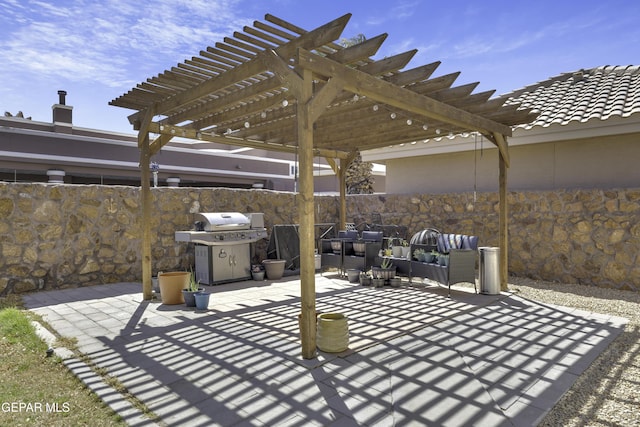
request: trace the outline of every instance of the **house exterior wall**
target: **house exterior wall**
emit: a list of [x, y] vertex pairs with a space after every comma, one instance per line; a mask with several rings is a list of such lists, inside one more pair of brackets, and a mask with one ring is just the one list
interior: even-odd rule
[[[141, 280], [141, 256], [140, 191], [139, 187], [0, 182], [0, 295], [48, 289]], [[516, 275], [555, 281], [640, 291], [640, 225], [637, 220], [640, 210], [640, 187], [636, 189], [523, 191], [509, 193], [509, 272]], [[189, 244], [175, 242], [174, 231], [192, 229], [195, 212], [263, 212], [268, 233], [274, 224], [298, 223], [297, 198], [296, 193], [259, 190], [208, 188], [176, 188], [161, 187], [153, 189], [152, 272], [187, 269], [193, 262], [193, 251]], [[443, 232], [477, 235], [481, 246], [496, 246], [498, 242], [498, 198], [496, 192], [432, 193], [419, 192], [411, 194], [357, 195], [347, 196], [347, 220], [354, 223], [382, 221], [382, 225], [396, 225], [407, 229], [407, 238], [425, 228], [433, 227]], [[315, 197], [315, 223], [337, 223], [339, 216], [339, 198], [335, 196]], [[256, 243], [253, 263], [266, 258], [267, 240]]]
[[[520, 145], [511, 145], [509, 150], [511, 162], [508, 172], [508, 190], [544, 190], [590, 188], [624, 188], [640, 186], [640, 169], [637, 164], [640, 157], [640, 133], [626, 134]], [[387, 170], [386, 193], [405, 194], [419, 192], [440, 193], [476, 191], [498, 191], [498, 152], [490, 142], [484, 141], [481, 148], [477, 144], [477, 150], [398, 158], [386, 161]], [[517, 143], [517, 137], [509, 140]]]

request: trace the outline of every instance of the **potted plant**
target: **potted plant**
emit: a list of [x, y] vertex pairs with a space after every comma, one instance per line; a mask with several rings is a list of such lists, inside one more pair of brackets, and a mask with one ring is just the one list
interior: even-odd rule
[[199, 284], [199, 280], [196, 280], [195, 274], [191, 268], [189, 274], [189, 279], [187, 287], [182, 290], [184, 301], [187, 307], [195, 307], [196, 305], [195, 298], [195, 294], [204, 290], [204, 288], [201, 288]]
[[251, 268], [251, 272], [253, 279], [257, 281], [261, 281], [264, 280], [265, 273], [265, 269], [263, 265], [258, 264], [254, 264]]
[[359, 278], [361, 271], [357, 269], [348, 269], [346, 270], [348, 281], [351, 283], [355, 283], [359, 281]]
[[354, 254], [357, 256], [364, 256], [366, 248], [366, 242], [360, 239], [361, 240], [354, 241], [352, 244], [353, 246]]
[[385, 279], [376, 277], [373, 277], [371, 280], [372, 285], [377, 288], [379, 287], [383, 287], [385, 284]]
[[449, 258], [449, 254], [447, 253], [440, 253], [438, 256], [438, 264], [441, 266], [447, 266], [448, 264]]
[[366, 272], [361, 272], [359, 277], [360, 283], [361, 285], [366, 286], [370, 286], [372, 283], [372, 279], [371, 274], [370, 274]]
[[392, 287], [400, 287], [402, 282], [401, 283], [401, 278], [397, 277], [395, 277], [390, 279], [389, 280], [389, 285]]
[[402, 245], [401, 240], [394, 240], [391, 247], [392, 256], [395, 258], [399, 258], [402, 257], [403, 250], [403, 246]]
[[395, 277], [396, 267], [389, 258], [384, 258], [380, 266], [378, 267], [372, 267], [372, 271], [374, 279], [382, 279], [386, 281], [394, 277]]
[[402, 239], [401, 242], [401, 257], [406, 259], [410, 259], [410, 248], [409, 244], [406, 240]]
[[425, 260], [425, 250], [421, 248], [419, 248], [415, 250], [414, 249], [413, 256], [417, 261], [424, 262]]
[[426, 253], [425, 251], [425, 262], [429, 263], [433, 263], [437, 262], [438, 252], [435, 250], [430, 251], [432, 252]]

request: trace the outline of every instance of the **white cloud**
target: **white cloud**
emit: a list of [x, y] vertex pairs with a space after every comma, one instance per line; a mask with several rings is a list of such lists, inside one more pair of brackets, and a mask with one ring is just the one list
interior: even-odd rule
[[[7, 0], [0, 8], [4, 18], [0, 18], [0, 23], [8, 22], [0, 32], [0, 61], [7, 70], [0, 69], [0, 75], [11, 70], [18, 70], [22, 73], [43, 76], [55, 76], [77, 81], [91, 81], [110, 86], [119, 86], [123, 81], [142, 80], [148, 77], [149, 70], [157, 71], [159, 64], [175, 64], [229, 34], [244, 23], [236, 17], [236, 0], [213, 1], [203, 0], [154, 0], [147, 2], [128, 0], [107, 0], [100, 2], [88, 2], [77, 0], [58, 2], [42, 0], [18, 2], [14, 0]], [[229, 32], [221, 34], [218, 29]]]

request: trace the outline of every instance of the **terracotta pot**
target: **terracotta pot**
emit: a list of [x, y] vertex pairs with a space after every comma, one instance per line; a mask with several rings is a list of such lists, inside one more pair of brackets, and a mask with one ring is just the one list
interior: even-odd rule
[[317, 323], [317, 330], [316, 341], [318, 349], [325, 352], [337, 353], [344, 351], [348, 348], [349, 340], [349, 334], [347, 317], [341, 313], [323, 313], [318, 316]]
[[265, 267], [266, 275], [268, 279], [272, 280], [276, 280], [282, 278], [283, 274], [284, 274], [285, 260], [273, 259], [262, 260], [262, 263]]
[[190, 272], [177, 272], [166, 272], [158, 274], [158, 280], [162, 303], [168, 305], [181, 304], [185, 302], [182, 292], [183, 289], [187, 288], [190, 278]]

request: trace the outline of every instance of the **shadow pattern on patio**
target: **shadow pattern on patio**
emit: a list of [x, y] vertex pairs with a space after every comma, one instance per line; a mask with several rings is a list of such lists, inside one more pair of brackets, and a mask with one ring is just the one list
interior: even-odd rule
[[[34, 294], [25, 298], [26, 305], [43, 316], [61, 335], [78, 338], [79, 349], [155, 413], [163, 425], [293, 425], [479, 425], [532, 426], [537, 424], [583, 371], [622, 330], [625, 320], [541, 304], [506, 294], [496, 296], [478, 295], [458, 287], [448, 299], [444, 288], [432, 287], [369, 288], [326, 277], [317, 277], [317, 311], [338, 311], [349, 316], [350, 349], [342, 354], [319, 353], [316, 359], [302, 360], [298, 335], [299, 281], [249, 282], [211, 287], [212, 301], [207, 312], [141, 301], [141, 284], [116, 284]], [[130, 425], [148, 425], [150, 420], [127, 414], [123, 416]], [[71, 367], [79, 361], [66, 361]]]

